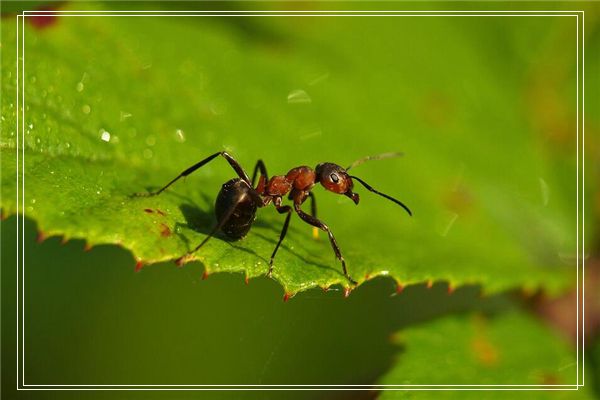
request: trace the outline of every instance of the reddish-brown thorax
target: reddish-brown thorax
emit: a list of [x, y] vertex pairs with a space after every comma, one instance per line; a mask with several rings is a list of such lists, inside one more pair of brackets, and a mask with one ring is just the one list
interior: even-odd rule
[[293, 188], [300, 191], [309, 191], [314, 185], [316, 176], [314, 170], [307, 166], [302, 166], [291, 169], [286, 175], [273, 176], [264, 186], [263, 181], [258, 182], [257, 190], [264, 195], [273, 196], [283, 196], [290, 192]]

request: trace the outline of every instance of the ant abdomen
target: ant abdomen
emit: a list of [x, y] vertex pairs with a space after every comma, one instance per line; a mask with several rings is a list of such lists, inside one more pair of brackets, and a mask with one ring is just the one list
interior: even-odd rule
[[[216, 199], [215, 206], [215, 213], [218, 221], [226, 220], [221, 229], [230, 239], [239, 239], [244, 237], [249, 231], [255, 219], [256, 215], [257, 205], [249, 193], [251, 189], [248, 184], [239, 178], [235, 178], [228, 181], [223, 185]], [[224, 214], [231, 213], [228, 217]]]

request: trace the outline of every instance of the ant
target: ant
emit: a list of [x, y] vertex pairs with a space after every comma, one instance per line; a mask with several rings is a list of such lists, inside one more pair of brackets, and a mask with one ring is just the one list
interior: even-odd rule
[[[204, 240], [191, 251], [175, 261], [179, 265], [185, 263], [185, 259], [197, 251], [220, 230], [233, 240], [242, 239], [249, 231], [256, 217], [257, 208], [261, 208], [273, 203], [279, 214], [287, 214], [279, 239], [270, 259], [268, 277], [272, 275], [274, 258], [287, 232], [292, 212], [294, 210], [303, 221], [314, 227], [315, 234], [321, 229], [327, 233], [336, 258], [341, 262], [344, 276], [353, 284], [358, 284], [348, 274], [345, 261], [335, 238], [328, 225], [317, 219], [315, 197], [311, 190], [319, 182], [326, 190], [349, 197], [357, 206], [359, 202], [359, 195], [353, 192], [353, 178], [367, 189], [401, 206], [411, 217], [412, 214], [408, 207], [398, 200], [376, 190], [360, 178], [347, 174], [350, 169], [370, 160], [376, 160], [400, 156], [402, 153], [388, 153], [361, 158], [345, 169], [336, 164], [327, 162], [318, 164], [314, 170], [306, 165], [293, 168], [285, 175], [274, 176], [269, 179], [264, 162], [260, 160], [256, 162], [251, 180], [237, 161], [224, 150], [213, 154], [185, 170], [159, 190], [137, 195], [142, 196], [154, 196], [161, 193], [182, 177], [186, 177], [218, 156], [222, 156], [230, 165], [238, 176], [223, 184], [215, 203], [215, 211], [218, 222]], [[300, 207], [309, 197], [311, 201], [311, 214], [305, 213]], [[288, 205], [282, 205], [282, 198], [285, 194], [293, 203], [293, 208]], [[259, 171], [260, 176], [255, 187], [256, 176]]]

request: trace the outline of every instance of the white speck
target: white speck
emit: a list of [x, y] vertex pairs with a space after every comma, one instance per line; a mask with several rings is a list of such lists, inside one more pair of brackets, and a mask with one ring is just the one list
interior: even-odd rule
[[549, 201], [549, 189], [548, 185], [544, 179], [540, 177], [539, 179], [540, 187], [542, 198], [542, 202], [543, 206], [547, 206]]
[[51, 173], [53, 176], [54, 172], [55, 171], [50, 171], [50, 175]]
[[107, 131], [103, 129], [100, 130], [101, 134], [101, 140], [106, 141], [104, 142], [109, 142], [111, 137], [110, 133]]
[[82, 106], [82, 112], [85, 114], [89, 114], [91, 111], [91, 107], [87, 104], [86, 104]]
[[459, 215], [455, 213], [454, 213], [450, 219], [445, 229], [441, 234], [442, 237], [446, 237], [453, 225], [457, 219]]
[[120, 120], [121, 122], [128, 118], [132, 116], [132, 114], [127, 112], [121, 111], [120, 112]]
[[177, 129], [175, 133], [176, 133], [176, 137], [177, 141], [181, 142], [185, 142], [186, 139], [185, 138], [184, 132], [180, 129]]
[[329, 73], [325, 73], [316, 77], [309, 81], [309, 85], [311, 85], [311, 86], [319, 83], [329, 78]]
[[32, 199], [31, 202], [33, 204], [37, 203], [36, 202], [36, 199]]
[[388, 270], [384, 270], [379, 273], [382, 275], [389, 275], [389, 271]]
[[287, 97], [287, 100], [289, 104], [311, 103], [312, 101], [310, 97], [304, 90], [298, 89], [290, 92]]
[[78, 92], [82, 92], [84, 89], [84, 82], [87, 77], [87, 73], [84, 72], [81, 79], [76, 85], [76, 91]]
[[70, 146], [72, 145], [68, 142], [66, 142], [65, 146], [68, 148], [72, 147]]
[[99, 191], [95, 192], [99, 195], [101, 194], [101, 191]]
[[33, 124], [29, 124], [29, 129], [33, 129], [34, 125]]
[[152, 158], [153, 154], [152, 150], [147, 148], [143, 151], [143, 154], [144, 158], [148, 159]]
[[321, 136], [322, 135], [322, 131], [319, 129], [316, 130], [311, 132], [310, 132], [299, 137], [299, 139], [303, 141], [306, 140]]
[[154, 146], [156, 142], [156, 141], [155, 137], [151, 136], [148, 136], [146, 139], [146, 144], [149, 146]]

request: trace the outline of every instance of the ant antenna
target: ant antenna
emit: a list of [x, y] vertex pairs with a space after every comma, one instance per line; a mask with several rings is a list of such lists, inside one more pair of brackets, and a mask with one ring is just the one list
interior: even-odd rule
[[[364, 181], [361, 179], [355, 176], [349, 176], [353, 179], [355, 179], [363, 185], [366, 189], [379, 195], [399, 205], [406, 210], [409, 215], [412, 216], [412, 213], [408, 207], [398, 200], [390, 196], [380, 192], [376, 190]], [[388, 153], [391, 154], [393, 153]]]
[[355, 161], [346, 168], [346, 171], [350, 170], [350, 169], [362, 164], [368, 161], [373, 160], [379, 160], [398, 157], [405, 155], [401, 152], [390, 152], [388, 153], [384, 153], [377, 155], [371, 156], [367, 156]]

